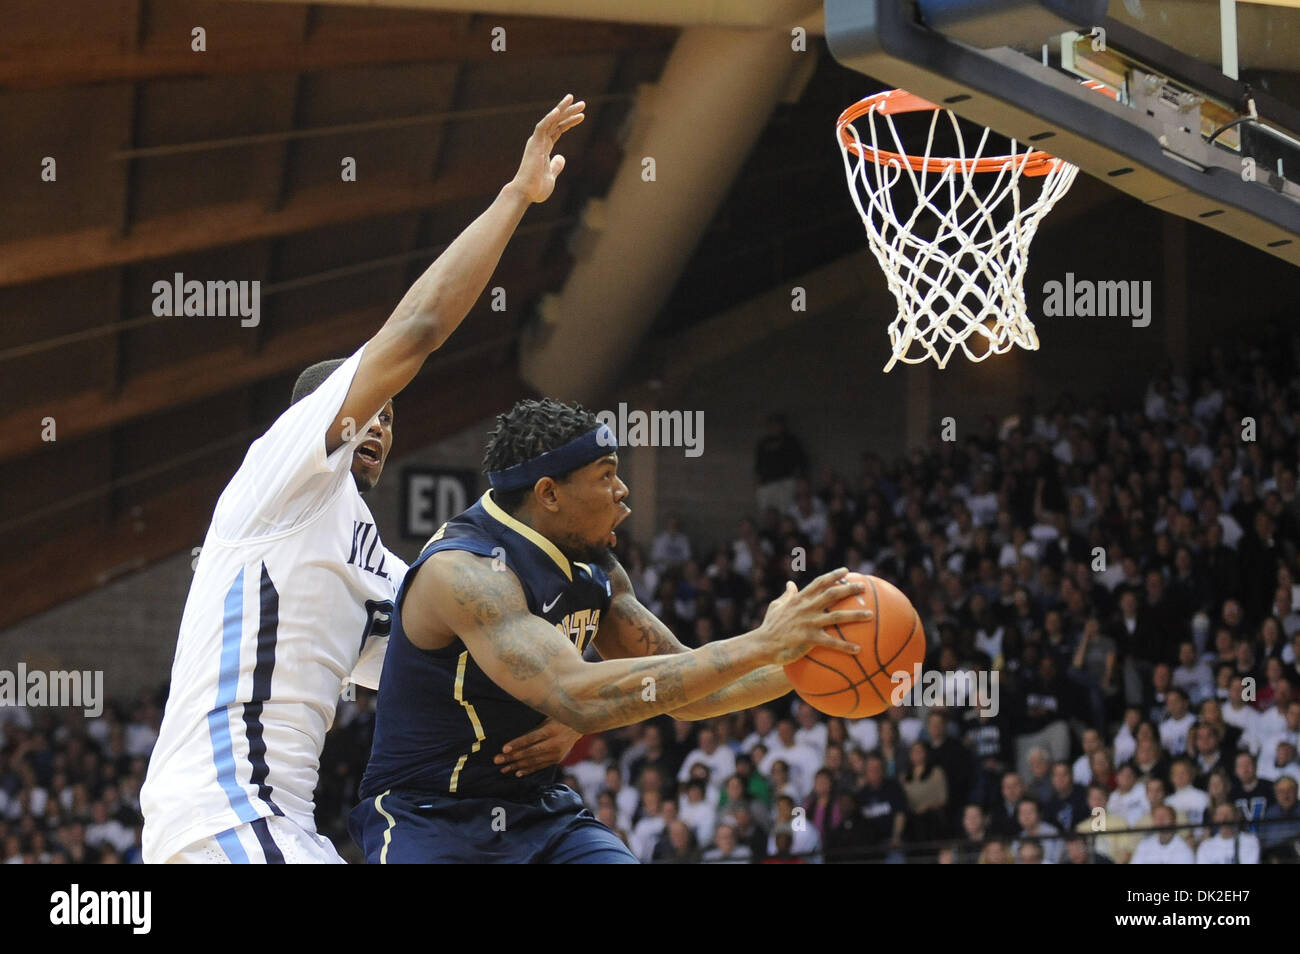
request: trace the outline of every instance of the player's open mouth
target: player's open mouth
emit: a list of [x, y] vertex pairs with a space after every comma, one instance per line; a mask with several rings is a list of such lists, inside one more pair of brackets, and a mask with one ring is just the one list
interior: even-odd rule
[[372, 440], [368, 440], [360, 445], [355, 454], [367, 462], [373, 464], [377, 464], [381, 461], [382, 453], [382, 446], [379, 442]]
[[630, 515], [631, 511], [625, 504], [621, 504], [623, 511], [619, 517], [615, 522], [613, 527], [610, 532], [608, 540], [611, 548], [617, 545], [616, 528]]

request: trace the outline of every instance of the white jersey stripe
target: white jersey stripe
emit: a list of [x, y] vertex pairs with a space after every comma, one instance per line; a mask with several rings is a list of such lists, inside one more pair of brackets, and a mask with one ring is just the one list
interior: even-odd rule
[[219, 833], [215, 836], [220, 846], [232, 863], [237, 864], [250, 864], [248, 856], [244, 849], [235, 829], [229, 829]]
[[242, 642], [244, 615], [243, 567], [226, 595], [217, 697], [214, 709], [208, 713], [208, 723], [217, 778], [241, 822], [249, 822], [261, 816], [250, 804], [245, 792], [236, 779], [235, 761], [230, 726], [230, 708], [235, 703], [240, 672], [240, 650]]

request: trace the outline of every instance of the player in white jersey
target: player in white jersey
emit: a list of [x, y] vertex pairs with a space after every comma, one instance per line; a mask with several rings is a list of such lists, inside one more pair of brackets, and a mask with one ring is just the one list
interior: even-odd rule
[[[342, 862], [331, 843], [315, 831], [313, 800], [322, 747], [342, 690], [350, 682], [376, 689], [387, 639], [392, 600], [407, 566], [381, 543], [373, 516], [361, 496], [377, 482], [392, 442], [392, 399], [461, 322], [484, 288], [529, 203], [548, 199], [565, 160], [550, 153], [561, 134], [582, 121], [584, 104], [568, 96], [537, 125], [526, 146], [519, 171], [488, 209], [457, 238], [415, 283], [377, 334], [348, 359], [317, 364], [300, 376], [291, 406], [253, 446], [218, 500], [184, 610], [164, 718], [141, 794], [145, 862]], [[560, 724], [552, 723], [514, 742], [502, 772], [527, 772], [561, 759], [579, 736]]]

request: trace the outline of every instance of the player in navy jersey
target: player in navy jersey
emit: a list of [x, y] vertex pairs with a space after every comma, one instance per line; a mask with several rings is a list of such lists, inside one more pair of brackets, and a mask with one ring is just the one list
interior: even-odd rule
[[[823, 627], [870, 620], [866, 609], [829, 611], [830, 606], [864, 589], [844, 580], [844, 568], [824, 575], [799, 592], [792, 583], [770, 607], [760, 628], [689, 651], [635, 598], [629, 578], [612, 554], [616, 526], [629, 515], [627, 486], [617, 476], [617, 444], [609, 429], [580, 407], [545, 400], [520, 402], [497, 422], [484, 458], [491, 488], [477, 503], [439, 529], [412, 565], [398, 592], [380, 688], [372, 754], [351, 819], [352, 834], [371, 862], [635, 863], [632, 853], [584, 808], [580, 795], [557, 781], [557, 769], [534, 772], [508, 764], [518, 757], [502, 750], [509, 741], [550, 719], [583, 733], [598, 732], [668, 713], [679, 719], [706, 719], [769, 701], [791, 690], [782, 667], [818, 645], [853, 653], [859, 648], [826, 633]], [[605, 661], [586, 663], [581, 653], [592, 644]]]

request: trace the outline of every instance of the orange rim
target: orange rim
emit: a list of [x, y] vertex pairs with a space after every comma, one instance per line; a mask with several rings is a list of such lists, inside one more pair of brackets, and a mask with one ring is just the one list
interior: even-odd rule
[[[879, 165], [896, 162], [910, 166], [914, 171], [941, 173], [952, 168], [959, 168], [966, 172], [988, 173], [1001, 171], [1011, 164], [1020, 165], [1026, 176], [1044, 176], [1064, 161], [1043, 151], [1035, 150], [1025, 153], [982, 158], [977, 160], [952, 158], [921, 158], [861, 145], [848, 128], [851, 123], [872, 111], [887, 115], [939, 110], [943, 108], [905, 90], [893, 89], [868, 96], [844, 110], [836, 122], [837, 133], [843, 148], [854, 154], [868, 159]], [[1089, 81], [1085, 85], [1115, 98], [1115, 94], [1100, 83]]]

